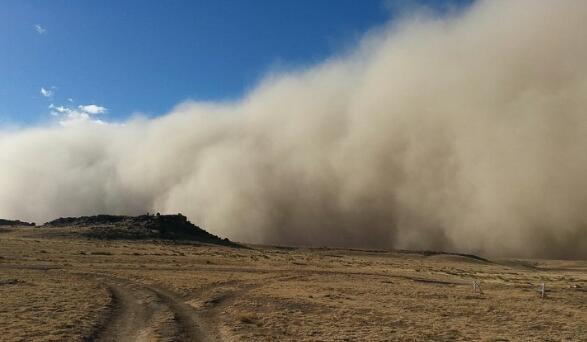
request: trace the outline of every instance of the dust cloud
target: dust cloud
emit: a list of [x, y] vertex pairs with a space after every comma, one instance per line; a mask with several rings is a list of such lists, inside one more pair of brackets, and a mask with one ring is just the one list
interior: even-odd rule
[[423, 11], [412, 12], [366, 35], [355, 48], [309, 68], [270, 74], [242, 99], [232, 102], [180, 104], [169, 113], [157, 118], [135, 118], [119, 124], [85, 121], [70, 125], [51, 125], [0, 131], [0, 217], [40, 222], [57, 217], [103, 213], [124, 214], [181, 212], [213, 233], [245, 242], [385, 248], [439, 249], [504, 256], [587, 257], [587, 39], [584, 28], [587, 21], [587, 1], [519, 0], [478, 1], [462, 12], [441, 15]]

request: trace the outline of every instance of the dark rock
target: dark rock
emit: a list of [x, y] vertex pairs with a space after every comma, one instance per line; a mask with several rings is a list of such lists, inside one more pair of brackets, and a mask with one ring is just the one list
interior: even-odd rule
[[239, 246], [227, 239], [223, 239], [208, 232], [188, 221], [186, 217], [180, 214], [174, 215], [148, 215], [132, 216], [100, 215], [92, 216], [73, 217], [61, 218], [45, 223], [43, 227], [74, 227], [91, 228], [83, 233], [86, 237], [102, 239], [128, 239], [132, 240], [147, 239], [182, 240], [193, 241], [230, 246]]
[[19, 220], [12, 220], [0, 219], [0, 226], [8, 226], [12, 227], [23, 226], [35, 226], [35, 223], [24, 222]]

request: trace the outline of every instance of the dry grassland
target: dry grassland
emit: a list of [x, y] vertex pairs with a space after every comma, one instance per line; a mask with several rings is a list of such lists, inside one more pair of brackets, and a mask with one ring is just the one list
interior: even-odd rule
[[[75, 238], [68, 235], [69, 229], [19, 228], [0, 232], [0, 341], [119, 340], [292, 341], [587, 341], [587, 261], [497, 260], [487, 261], [457, 255], [402, 252], [262, 247], [234, 248], [153, 241], [106, 241]], [[541, 299], [537, 289], [542, 282], [546, 284], [546, 298]], [[472, 280], [480, 281], [482, 293], [473, 293]]]

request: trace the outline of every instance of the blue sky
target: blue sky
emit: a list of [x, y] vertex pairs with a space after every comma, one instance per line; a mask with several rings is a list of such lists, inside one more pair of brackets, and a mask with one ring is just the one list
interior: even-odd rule
[[[231, 100], [243, 95], [269, 70], [283, 67], [287, 68], [315, 64], [355, 43], [368, 30], [379, 26], [394, 17], [394, 9], [410, 1], [356, 0], [276, 0], [124, 1], [41, 1], [5, 0], [0, 3], [0, 126], [13, 125], [23, 126], [42, 123], [52, 120], [51, 112], [97, 113], [110, 120], [121, 120], [137, 112], [153, 115], [163, 114], [182, 101], [189, 99], [202, 100]], [[418, 1], [434, 8], [445, 7], [448, 1]], [[470, 1], [450, 1], [460, 6]]]

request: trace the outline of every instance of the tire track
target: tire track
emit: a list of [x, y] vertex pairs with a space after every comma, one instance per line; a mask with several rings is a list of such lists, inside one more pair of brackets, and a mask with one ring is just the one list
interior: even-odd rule
[[84, 273], [80, 275], [92, 277], [103, 284], [109, 289], [112, 298], [110, 315], [87, 340], [107, 342], [124, 341], [199, 341], [206, 342], [211, 340], [199, 324], [197, 314], [192, 307], [170, 291], [159, 287], [142, 284], [125, 279], [103, 274]]
[[89, 340], [102, 341], [126, 341], [139, 340], [139, 336], [146, 329], [150, 319], [154, 312], [153, 308], [142, 305], [139, 299], [128, 288], [114, 284], [107, 285], [111, 295], [112, 301], [111, 300], [112, 311], [103, 328], [94, 333], [94, 336]]

